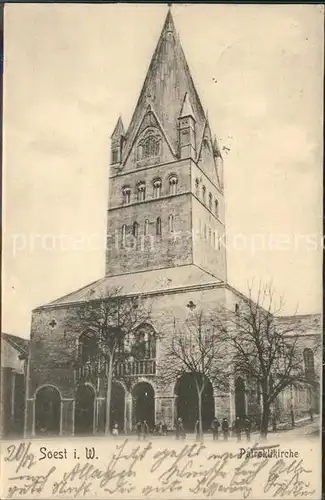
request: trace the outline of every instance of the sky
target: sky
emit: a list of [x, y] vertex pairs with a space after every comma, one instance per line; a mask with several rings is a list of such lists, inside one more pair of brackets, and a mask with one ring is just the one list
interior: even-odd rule
[[[105, 254], [102, 245], [88, 245], [87, 235], [105, 235], [111, 134], [120, 114], [126, 127], [129, 123], [167, 12], [167, 5], [26, 4], [5, 4], [4, 39], [3, 221], [2, 286], [2, 331], [28, 337], [32, 309], [72, 291], [104, 275]], [[228, 243], [228, 282], [244, 293], [252, 281], [271, 281], [277, 295], [285, 298], [284, 314], [320, 312], [322, 299], [322, 214], [323, 66], [323, 5], [203, 5], [173, 5], [172, 14], [198, 92], [220, 145], [230, 149], [224, 157], [226, 216]]]

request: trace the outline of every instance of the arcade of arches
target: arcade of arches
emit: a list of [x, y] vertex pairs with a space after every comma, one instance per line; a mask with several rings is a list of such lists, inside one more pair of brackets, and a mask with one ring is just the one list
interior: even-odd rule
[[61, 397], [59, 391], [55, 388], [51, 386], [47, 386], [39, 389], [36, 394], [35, 403], [35, 434], [38, 435], [50, 434], [56, 435], [60, 434], [61, 428]]
[[[178, 417], [182, 418], [184, 429], [188, 432], [193, 432], [198, 415], [199, 408], [195, 377], [194, 373], [187, 373], [178, 379], [175, 385], [173, 393], [159, 392], [150, 379], [138, 379], [129, 390], [120, 381], [113, 381], [112, 385], [110, 418], [111, 428], [116, 422], [120, 432], [129, 432], [134, 430], [137, 422], [146, 420], [151, 430], [160, 422], [165, 422], [169, 428], [173, 428]], [[55, 386], [45, 386], [38, 389], [30, 402], [34, 405], [32, 427], [34, 435], [89, 435], [104, 432], [106, 407], [104, 397], [97, 394], [93, 385], [86, 383], [77, 386], [75, 391], [74, 398], [64, 398]], [[214, 417], [221, 418], [225, 416], [232, 422], [236, 417], [253, 416], [254, 412], [250, 395], [252, 391], [248, 390], [243, 377], [237, 376], [234, 381], [233, 394], [216, 394], [210, 381], [206, 379], [202, 397], [202, 417], [203, 429], [208, 430]]]

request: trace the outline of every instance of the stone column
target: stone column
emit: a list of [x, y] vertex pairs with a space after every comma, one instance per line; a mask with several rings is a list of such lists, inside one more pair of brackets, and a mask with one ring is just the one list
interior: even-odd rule
[[231, 405], [231, 394], [229, 393], [223, 393], [215, 391], [214, 394], [215, 413], [215, 417], [217, 417], [219, 421], [223, 419], [223, 418], [227, 418], [230, 423], [231, 421], [232, 416]]
[[177, 415], [177, 400], [178, 396], [176, 395], [174, 395], [172, 399], [172, 415], [171, 428], [173, 428], [175, 427], [175, 423]]
[[61, 406], [60, 435], [65, 435], [70, 436], [74, 435], [74, 402], [73, 398], [62, 398], [61, 402]]
[[26, 433], [25, 438], [30, 437], [34, 437], [35, 435], [35, 399], [33, 398], [28, 398], [25, 410], [27, 412], [26, 419], [27, 420]]
[[125, 396], [126, 401], [125, 410], [126, 431], [127, 432], [132, 432], [133, 428], [133, 424], [132, 420], [133, 414], [133, 399], [131, 394], [129, 394]]
[[162, 394], [155, 396], [155, 422], [156, 424], [160, 422], [166, 424], [168, 428], [172, 428], [174, 425], [174, 420], [175, 416], [174, 414], [175, 410], [175, 406], [174, 402], [175, 400], [175, 396], [166, 396]]

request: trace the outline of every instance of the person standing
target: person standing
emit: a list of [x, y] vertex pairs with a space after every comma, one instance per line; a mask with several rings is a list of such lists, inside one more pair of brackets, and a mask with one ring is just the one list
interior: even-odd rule
[[113, 426], [112, 433], [113, 436], [116, 437], [118, 436], [118, 425], [116, 421]]
[[218, 435], [220, 424], [217, 418], [214, 418], [212, 422], [211, 427], [212, 432], [213, 440], [218, 440]]
[[146, 439], [149, 432], [149, 427], [145, 419], [142, 424], [141, 430], [143, 439]]
[[141, 438], [142, 422], [140, 421], [138, 421], [136, 425], [136, 431], [138, 438], [139, 441]]
[[177, 421], [176, 422], [176, 439], [183, 438], [184, 428], [183, 430], [183, 425], [181, 417], [178, 417]]
[[246, 440], [249, 442], [250, 441], [251, 427], [251, 422], [249, 418], [249, 417], [246, 416], [244, 422], [244, 428], [246, 436]]
[[235, 431], [237, 439], [237, 441], [241, 441], [241, 432], [242, 428], [241, 421], [240, 417], [236, 417], [235, 424]]
[[229, 432], [229, 424], [227, 418], [223, 418], [222, 423], [222, 430], [224, 438], [224, 440], [228, 440]]

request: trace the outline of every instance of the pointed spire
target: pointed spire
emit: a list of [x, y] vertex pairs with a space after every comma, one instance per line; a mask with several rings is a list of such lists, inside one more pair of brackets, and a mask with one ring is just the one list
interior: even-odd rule
[[178, 128], [180, 115], [180, 111], [183, 107], [185, 94], [187, 93], [192, 114], [196, 121], [196, 132], [200, 138], [205, 124], [205, 114], [194, 84], [187, 62], [176, 31], [171, 11], [169, 10], [165, 19], [162, 30], [147, 73], [143, 86], [126, 135], [123, 159], [126, 161], [133, 145], [140, 124], [147, 111], [148, 101], [152, 102], [152, 106], [174, 151], [178, 151], [179, 143], [179, 132]]
[[166, 33], [174, 33], [176, 36], [176, 32], [174, 23], [173, 18], [171, 12], [171, 8], [169, 7], [167, 15], [165, 21], [162, 31], [162, 35]]
[[182, 108], [180, 114], [180, 118], [188, 117], [189, 116], [193, 118], [195, 120], [194, 112], [187, 92], [186, 93], [183, 101]]
[[113, 132], [111, 136], [111, 140], [113, 138], [120, 137], [125, 135], [125, 132], [122, 120], [121, 115], [120, 115], [116, 125]]
[[216, 136], [214, 136], [213, 145], [213, 150], [215, 157], [222, 157], [218, 142]]

